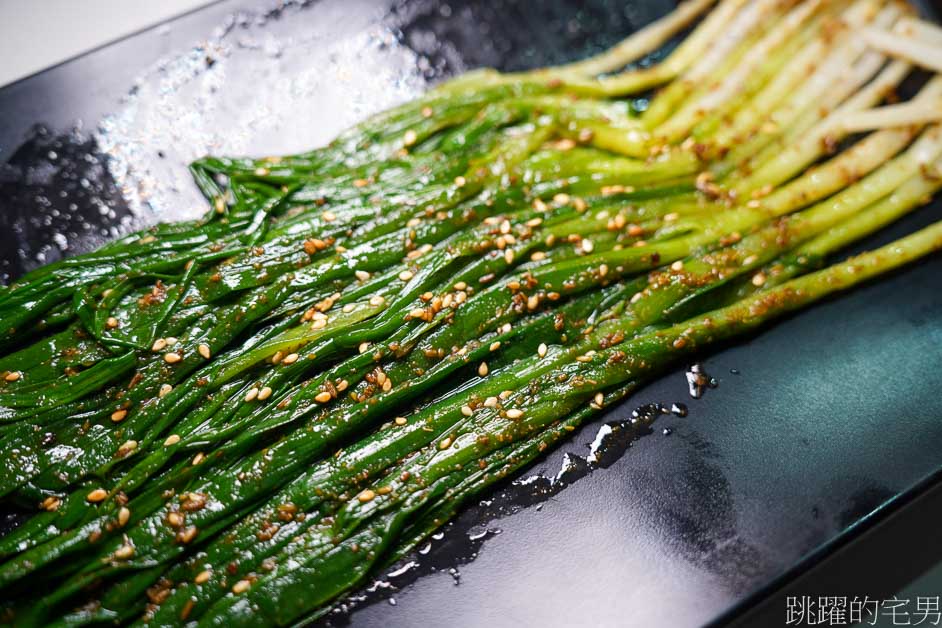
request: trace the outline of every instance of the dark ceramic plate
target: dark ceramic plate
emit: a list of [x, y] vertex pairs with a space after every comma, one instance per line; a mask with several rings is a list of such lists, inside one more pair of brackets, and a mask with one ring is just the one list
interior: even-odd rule
[[[329, 621], [360, 626], [455, 625], [459, 626], [696, 625], [733, 618], [769, 591], [815, 562], [933, 482], [942, 465], [942, 396], [938, 395], [942, 363], [942, 259], [937, 257], [783, 321], [761, 335], [704, 358], [705, 368], [719, 383], [700, 400], [689, 400], [683, 368], [639, 391], [631, 401], [585, 429], [518, 480], [470, 510], [401, 569], [345, 603]], [[84, 251], [125, 231], [161, 220], [200, 215], [203, 206], [185, 171], [187, 161], [204, 153], [268, 154], [296, 151], [324, 141], [357, 118], [418, 93], [425, 84], [482, 64], [509, 70], [570, 60], [602, 48], [672, 8], [670, 1], [479, 0], [470, 2], [334, 0], [278, 4], [231, 1], [219, 3], [0, 89], [0, 276], [5, 280], [58, 257]], [[598, 467], [586, 470], [581, 462], [604, 422], [627, 417], [636, 406], [685, 401], [689, 416], [660, 418], [648, 433], [614, 442]], [[864, 245], [874, 246], [941, 217], [939, 200]], [[785, 603], [772, 607], [784, 619]], [[568, 472], [553, 480], [568, 460]]]

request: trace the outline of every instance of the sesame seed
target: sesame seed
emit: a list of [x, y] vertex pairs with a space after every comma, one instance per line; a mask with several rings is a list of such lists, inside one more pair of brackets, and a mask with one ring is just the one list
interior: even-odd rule
[[599, 273], [600, 277], [605, 277], [607, 274], [609, 269], [607, 265], [605, 264], [601, 264], [599, 268]]
[[123, 527], [129, 520], [131, 512], [127, 507], [122, 506], [119, 510], [117, 520], [119, 525]]
[[370, 346], [369, 342], [363, 341], [358, 347], [358, 351], [360, 354], [364, 353], [368, 350]]
[[208, 344], [203, 343], [198, 346], [198, 351], [201, 356], [206, 359], [211, 359], [211, 350]]
[[405, 270], [401, 272], [398, 274], [400, 280], [404, 281], [408, 281], [412, 279], [414, 275], [411, 271]]
[[123, 409], [119, 409], [111, 414], [111, 420], [116, 423], [122, 421], [127, 415], [127, 410]]
[[53, 496], [49, 496], [44, 499], [41, 505], [42, 508], [47, 511], [52, 512], [57, 510], [61, 504], [61, 500], [58, 498]]
[[370, 183], [371, 182], [367, 179], [357, 179], [353, 181], [353, 185], [358, 188], [364, 187]]
[[524, 416], [524, 412], [519, 409], [510, 409], [506, 411], [506, 416], [511, 419], [518, 419]]
[[534, 251], [530, 257], [531, 261], [541, 261], [546, 259], [546, 253], [542, 251]]
[[767, 278], [765, 274], [761, 272], [759, 272], [752, 277], [751, 282], [754, 286], [759, 287], [763, 285], [766, 282]]
[[682, 260], [678, 260], [674, 262], [673, 262], [670, 267], [672, 271], [681, 271], [683, 268], [683, 262]]
[[8, 372], [4, 378], [8, 382], [13, 382], [19, 380], [21, 376], [21, 373], [17, 371]]
[[506, 391], [502, 391], [499, 395], [500, 399], [505, 400], [509, 398], [513, 393], [513, 392], [509, 390], [504, 390]]
[[454, 181], [455, 185], [460, 188], [461, 187], [462, 187], [466, 184], [466, 180], [465, 177], [461, 176], [457, 176]]
[[342, 311], [344, 313], [348, 313], [352, 312], [355, 308], [354, 304], [350, 303], [343, 306]]
[[539, 305], [539, 299], [538, 295], [531, 295], [527, 300], [527, 306], [529, 310], [535, 310]]
[[257, 397], [259, 401], [263, 401], [267, 399], [271, 396], [273, 391], [271, 387], [266, 386], [259, 390]]
[[385, 486], [378, 488], [376, 492], [380, 495], [385, 495], [391, 493], [393, 489], [389, 486]]
[[101, 488], [97, 488], [88, 493], [86, 497], [87, 501], [93, 503], [97, 503], [102, 501], [107, 498], [108, 494], [105, 490]]
[[257, 387], [253, 387], [245, 394], [244, 401], [249, 402], [254, 401], [258, 396], [260, 391]]
[[332, 398], [331, 394], [327, 391], [323, 391], [315, 396], [315, 400], [319, 403], [325, 403], [329, 402]]
[[243, 579], [235, 583], [232, 588], [232, 592], [236, 594], [241, 594], [247, 592], [251, 585], [251, 581]]
[[166, 340], [167, 346], [174, 346], [178, 341], [179, 340], [175, 337], [167, 337]]
[[433, 111], [431, 107], [426, 106], [422, 108], [420, 112], [423, 117], [428, 118], [432, 116], [433, 115]]
[[113, 553], [113, 558], [117, 560], [125, 560], [129, 559], [133, 556], [134, 552], [134, 547], [129, 544], [124, 544]]
[[107, 327], [111, 328], [115, 328], [119, 326], [119, 321], [114, 317], [109, 317], [106, 322]]
[[506, 249], [504, 255], [505, 262], [508, 264], [512, 264], [514, 259], [514, 251], [511, 249]]
[[176, 444], [180, 442], [181, 438], [178, 434], [173, 434], [168, 437], [164, 442], [164, 446], [171, 446]]
[[379, 295], [373, 295], [369, 300], [369, 304], [373, 306], [380, 306], [384, 304], [385, 300], [383, 296]]
[[496, 396], [491, 396], [486, 398], [483, 404], [485, 407], [492, 408], [496, 407], [498, 404], [498, 400]]
[[296, 353], [291, 353], [284, 357], [281, 361], [282, 364], [288, 365], [292, 364], [298, 360], [300, 356]]
[[199, 451], [194, 457], [191, 462], [192, 466], [196, 466], [202, 463], [205, 459], [205, 454]]
[[484, 377], [488, 374], [488, 367], [486, 363], [487, 362], [483, 362], [479, 365], [478, 372], [479, 376]]
[[756, 255], [748, 255], [743, 261], [743, 265], [744, 265], [748, 266], [754, 264], [757, 260], [758, 262], [758, 256]]
[[369, 272], [361, 270], [356, 270], [355, 275], [359, 281], [365, 281], [370, 279], [371, 275]]
[[448, 449], [451, 445], [453, 440], [449, 437], [448, 437], [444, 439], [439, 443], [439, 448], [440, 450], [444, 450]]
[[321, 216], [324, 221], [329, 222], [336, 220], [336, 216], [333, 212], [329, 211], [324, 211]]
[[319, 318], [313, 322], [311, 326], [311, 330], [316, 330], [325, 328], [327, 325], [327, 319], [323, 318]]
[[166, 384], [162, 384], [158, 392], [158, 397], [162, 398], [168, 394], [173, 390], [173, 386], [165, 383]]
[[462, 281], [460, 281], [455, 284], [454, 285], [454, 289], [460, 291], [466, 290], [467, 286], [466, 282]]
[[538, 347], [537, 352], [539, 357], [542, 358], [546, 356], [547, 352], [548, 349], [546, 344], [545, 343], [541, 343]]
[[468, 417], [472, 416], [473, 412], [472, 408], [471, 407], [467, 405], [463, 405], [461, 408], [461, 412], [464, 416]]
[[407, 419], [404, 417], [397, 417], [394, 419], [394, 423], [399, 426], [402, 426], [407, 424]]
[[582, 250], [586, 253], [590, 253], [594, 250], [594, 245], [592, 241], [588, 239], [582, 239], [581, 246]]
[[177, 528], [182, 527], [185, 521], [184, 517], [181, 513], [177, 512], [169, 512], [166, 517], [166, 522], [172, 527]]
[[594, 400], [595, 404], [600, 407], [603, 406], [604, 402], [604, 396], [602, 392], [599, 392], [595, 395]]
[[211, 572], [208, 570], [202, 570], [194, 579], [194, 584], [202, 584], [208, 581], [211, 576]]
[[376, 495], [374, 491], [370, 489], [364, 489], [356, 498], [362, 503], [367, 503], [373, 500]]
[[349, 384], [349, 383], [346, 379], [342, 379], [336, 386], [336, 388], [338, 392], [342, 392], [348, 388]]
[[489, 351], [493, 352], [499, 349], [501, 345], [501, 341], [493, 341], [489, 347]]
[[138, 446], [138, 442], [135, 440], [128, 440], [119, 447], [118, 451], [119, 455], [125, 456], [135, 450]]
[[174, 364], [179, 362], [183, 358], [179, 353], [171, 352], [164, 355], [164, 361], [169, 364]]
[[403, 144], [408, 147], [414, 145], [418, 139], [415, 131], [410, 129], [406, 131], [403, 137]]

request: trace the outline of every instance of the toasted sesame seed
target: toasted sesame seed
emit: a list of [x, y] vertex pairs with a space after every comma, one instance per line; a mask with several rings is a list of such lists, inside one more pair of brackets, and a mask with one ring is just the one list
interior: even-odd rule
[[178, 434], [173, 434], [169, 436], [164, 442], [164, 446], [171, 446], [176, 444], [180, 442], [181, 438]]
[[120, 409], [113, 412], [110, 417], [113, 422], [119, 422], [123, 420], [127, 415], [127, 410], [123, 409]]
[[751, 282], [754, 286], [759, 287], [763, 285], [766, 281], [767, 277], [765, 273], [759, 272], [752, 277]]
[[370, 183], [371, 182], [367, 179], [357, 179], [353, 181], [353, 185], [358, 188], [364, 187]]
[[375, 295], [369, 298], [369, 304], [373, 306], [379, 306], [384, 304], [385, 300], [383, 296], [379, 295]]
[[183, 515], [179, 512], [171, 511], [166, 516], [166, 521], [171, 527], [178, 528], [183, 526], [185, 519]]
[[245, 394], [244, 399], [245, 402], [250, 402], [255, 400], [259, 395], [259, 388], [253, 387]]
[[206, 457], [203, 452], [198, 452], [194, 457], [191, 462], [192, 466], [196, 466], [200, 464], [204, 461]]
[[599, 273], [600, 277], [605, 277], [607, 274], [609, 269], [607, 265], [603, 263], [599, 267]]
[[454, 289], [459, 291], [463, 291], [466, 290], [467, 286], [466, 282], [462, 281], [460, 281], [455, 284], [454, 285]]
[[202, 584], [208, 581], [212, 575], [209, 570], [202, 570], [194, 579], [194, 584]]
[[524, 413], [522, 410], [513, 408], [515, 409], [510, 409], [506, 411], [506, 416], [511, 419], [518, 419], [523, 417]]
[[288, 365], [292, 364], [298, 360], [300, 356], [296, 353], [291, 353], [284, 357], [281, 361], [282, 364]]
[[167, 346], [174, 346], [178, 341], [179, 340], [175, 337], [168, 337], [164, 340], [166, 340]]
[[107, 491], [101, 488], [97, 488], [88, 493], [86, 497], [87, 501], [93, 503], [97, 503], [102, 501], [106, 499], [108, 495]]
[[594, 397], [594, 402], [597, 406], [602, 407], [604, 403], [604, 396], [602, 392], [598, 392]]
[[235, 583], [232, 588], [232, 592], [236, 594], [241, 594], [247, 592], [251, 585], [251, 583], [249, 580], [243, 579]]
[[491, 352], [495, 351], [499, 349], [501, 345], [501, 341], [493, 341], [489, 347], [489, 349]]
[[451, 445], [453, 440], [449, 437], [444, 438], [439, 444], [439, 448], [440, 450], [444, 450], [448, 449]]
[[541, 358], [545, 357], [546, 354], [548, 349], [546, 344], [545, 343], [541, 343], [538, 347], [537, 352], [539, 357]]
[[363, 281], [370, 279], [371, 275], [369, 272], [362, 270], [356, 270], [355, 275], [358, 280]]
[[19, 380], [21, 376], [21, 373], [17, 371], [13, 371], [6, 374], [4, 378], [6, 382], [13, 382]]
[[333, 212], [329, 211], [324, 211], [321, 216], [324, 221], [329, 222], [336, 220], [336, 216]]
[[175, 352], [170, 352], [164, 355], [164, 361], [169, 364], [173, 364], [177, 363], [182, 359], [181, 355]]
[[47, 496], [41, 504], [42, 509], [47, 511], [52, 512], [57, 510], [61, 504], [61, 500], [59, 498], [52, 496]]
[[129, 544], [125, 544], [118, 548], [113, 554], [113, 558], [116, 560], [125, 560], [129, 559], [133, 556], [134, 552], [134, 547]]
[[265, 386], [259, 390], [257, 398], [258, 400], [263, 401], [267, 399], [272, 395], [273, 391], [271, 387]]
[[349, 313], [351, 312], [355, 309], [355, 305], [351, 303], [350, 303], [343, 306], [342, 311], [344, 313]]
[[317, 318], [311, 325], [311, 330], [317, 330], [325, 328], [327, 325], [327, 318]]
[[486, 363], [487, 362], [483, 362], [479, 365], [478, 370], [478, 372], [479, 376], [483, 377], [487, 375], [488, 373], [488, 367]]
[[158, 397], [162, 398], [173, 390], [173, 386], [165, 383], [166, 384], [162, 384], [158, 392]]
[[119, 510], [117, 519], [119, 526], [123, 527], [129, 520], [131, 512], [127, 507], [122, 506]]
[[511, 249], [506, 249], [504, 253], [504, 258], [506, 263], [508, 264], [512, 264], [514, 259], [514, 251]]
[[405, 271], [400, 272], [398, 276], [400, 280], [404, 281], [408, 281], [412, 279], [414, 275], [411, 271], [407, 270], [403, 270]]
[[498, 398], [494, 396], [490, 396], [485, 399], [484, 404], [483, 402], [484, 407], [493, 408], [498, 405]]
[[358, 347], [358, 351], [360, 354], [364, 353], [369, 349], [370, 345], [370, 343], [366, 341], [363, 341]]
[[322, 391], [315, 396], [315, 400], [319, 403], [325, 403], [329, 402], [332, 398], [331, 394], [326, 391]]
[[535, 310], [539, 305], [540, 300], [538, 295], [531, 295], [527, 300], [527, 306], [529, 310]]
[[119, 455], [125, 456], [135, 450], [138, 446], [138, 442], [135, 440], [128, 440], [119, 447], [118, 452]]
[[472, 408], [471, 407], [467, 405], [463, 405], [461, 408], [461, 412], [464, 416], [468, 417], [472, 416], [473, 412]]
[[107, 327], [112, 329], [117, 327], [119, 326], [119, 322], [117, 318], [113, 317], [109, 317], [106, 322]]
[[397, 417], [394, 419], [394, 423], [399, 426], [401, 426], [406, 425], [408, 421], [405, 417]]
[[367, 503], [373, 500], [376, 495], [374, 491], [370, 489], [364, 489], [356, 498], [362, 503]]

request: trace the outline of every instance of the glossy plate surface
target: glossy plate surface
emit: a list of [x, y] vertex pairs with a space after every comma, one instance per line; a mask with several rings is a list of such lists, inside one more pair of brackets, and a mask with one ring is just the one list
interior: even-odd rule
[[[938, 257], [787, 319], [759, 336], [705, 357], [705, 370], [719, 382], [700, 400], [689, 399], [683, 366], [640, 391], [626, 404], [582, 430], [528, 473], [464, 515], [414, 558], [415, 565], [373, 587], [374, 591], [329, 621], [356, 626], [453, 626], [698, 625], [714, 620], [827, 544], [848, 534], [856, 523], [942, 466], [942, 289], [942, 259]], [[310, 3], [222, 2], [0, 90], [0, 278], [7, 280], [44, 262], [91, 248], [117, 234], [154, 222], [201, 215], [203, 203], [188, 179], [185, 163], [203, 154], [275, 154], [307, 149], [368, 114], [415, 95], [428, 83], [479, 65], [516, 69], [577, 58], [610, 44], [671, 8], [669, 1], [479, 0], [474, 2], [323, 0]], [[690, 415], [662, 417], [626, 450], [624, 438], [591, 473], [579, 466], [603, 425], [649, 403], [687, 403]], [[864, 245], [868, 248], [942, 217], [942, 202], [937, 201]], [[563, 480], [551, 481], [568, 464]]]

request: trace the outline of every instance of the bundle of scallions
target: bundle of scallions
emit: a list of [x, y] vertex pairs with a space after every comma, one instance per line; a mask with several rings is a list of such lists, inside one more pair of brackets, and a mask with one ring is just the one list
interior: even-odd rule
[[[942, 222], [868, 253], [827, 265], [830, 256], [926, 203], [942, 182], [942, 68], [942, 30], [916, 17], [907, 5], [888, 0], [691, 0], [601, 55], [574, 64], [520, 73], [472, 72], [348, 130], [327, 146], [304, 154], [258, 159], [204, 158], [191, 167], [212, 208], [202, 221], [159, 225], [30, 273], [0, 292], [0, 497], [32, 514], [0, 541], [0, 620], [23, 626], [114, 624], [258, 626], [308, 621], [446, 523], [468, 501], [518, 470], [665, 368], [787, 313], [925, 256], [942, 247]], [[632, 63], [689, 30], [664, 61], [644, 67]], [[913, 99], [898, 103], [893, 89], [910, 76], [923, 80]]]

